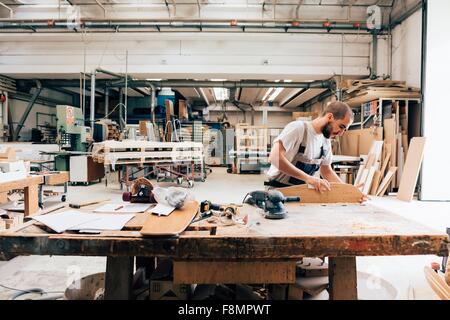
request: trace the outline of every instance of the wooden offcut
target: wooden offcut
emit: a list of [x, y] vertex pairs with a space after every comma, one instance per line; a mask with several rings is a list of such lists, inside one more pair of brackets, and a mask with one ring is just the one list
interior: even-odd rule
[[286, 196], [300, 196], [300, 203], [359, 203], [363, 196], [363, 193], [359, 189], [354, 186], [349, 184], [331, 183], [331, 190], [327, 191], [319, 192], [314, 189], [310, 189], [306, 184], [281, 188], [277, 189], [282, 192]]
[[189, 225], [198, 212], [199, 207], [199, 203], [195, 201], [187, 201], [182, 208], [174, 210], [170, 215], [166, 216], [159, 216], [152, 214], [148, 216], [140, 232], [143, 236], [173, 236], [178, 235], [184, 231]]
[[173, 268], [173, 273], [174, 283], [179, 284], [214, 284], [218, 283], [231, 284], [237, 283], [246, 284], [258, 283], [271, 284], [284, 284], [295, 283], [296, 277], [296, 265], [295, 261], [262, 261], [258, 262], [254, 261], [184, 261], [174, 261]]
[[397, 195], [397, 199], [410, 202], [413, 198], [413, 197], [424, 154], [425, 140], [427, 140], [423, 137], [416, 137], [411, 140], [408, 153], [404, 167]]
[[445, 282], [444, 278], [437, 273], [431, 268], [427, 266], [424, 269], [425, 276], [430, 286], [439, 297], [440, 299], [445, 300], [450, 300], [450, 286]]

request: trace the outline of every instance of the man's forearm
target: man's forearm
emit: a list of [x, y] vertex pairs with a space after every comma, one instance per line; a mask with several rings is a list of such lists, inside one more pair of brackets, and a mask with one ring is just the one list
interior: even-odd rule
[[324, 168], [321, 168], [321, 174], [323, 178], [330, 182], [341, 183], [343, 183], [339, 176], [336, 174], [334, 170], [330, 167]]
[[294, 166], [293, 164], [284, 157], [280, 156], [279, 159], [277, 168], [282, 172], [292, 177], [302, 180], [306, 182], [309, 177], [311, 176], [307, 174], [303, 171]]

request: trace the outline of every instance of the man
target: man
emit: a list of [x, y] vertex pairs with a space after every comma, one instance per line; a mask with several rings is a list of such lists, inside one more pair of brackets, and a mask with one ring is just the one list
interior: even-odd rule
[[[340, 102], [332, 102], [326, 108], [321, 116], [311, 121], [296, 121], [289, 123], [275, 140], [269, 159], [271, 166], [267, 174], [269, 178], [267, 185], [274, 187], [282, 187], [306, 183], [313, 186], [317, 191], [322, 192], [326, 190], [330, 190], [330, 182], [343, 183], [331, 167], [332, 159], [332, 151], [330, 139], [340, 136], [347, 130], [352, 123], [354, 118], [352, 110], [346, 103]], [[320, 177], [315, 176], [317, 172], [320, 172]]]

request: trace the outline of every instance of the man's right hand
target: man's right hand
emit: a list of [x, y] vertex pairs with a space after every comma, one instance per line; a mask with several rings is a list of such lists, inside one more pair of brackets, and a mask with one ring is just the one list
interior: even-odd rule
[[329, 182], [327, 180], [323, 179], [315, 178], [316, 177], [311, 177], [306, 180], [306, 183], [313, 186], [315, 190], [322, 193], [324, 191], [331, 190], [331, 186]]

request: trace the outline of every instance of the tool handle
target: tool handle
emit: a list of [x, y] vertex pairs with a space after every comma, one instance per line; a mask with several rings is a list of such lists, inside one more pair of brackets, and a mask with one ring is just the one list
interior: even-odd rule
[[298, 197], [290, 196], [292, 197], [287, 197], [285, 198], [285, 202], [300, 202], [300, 197], [296, 196]]

